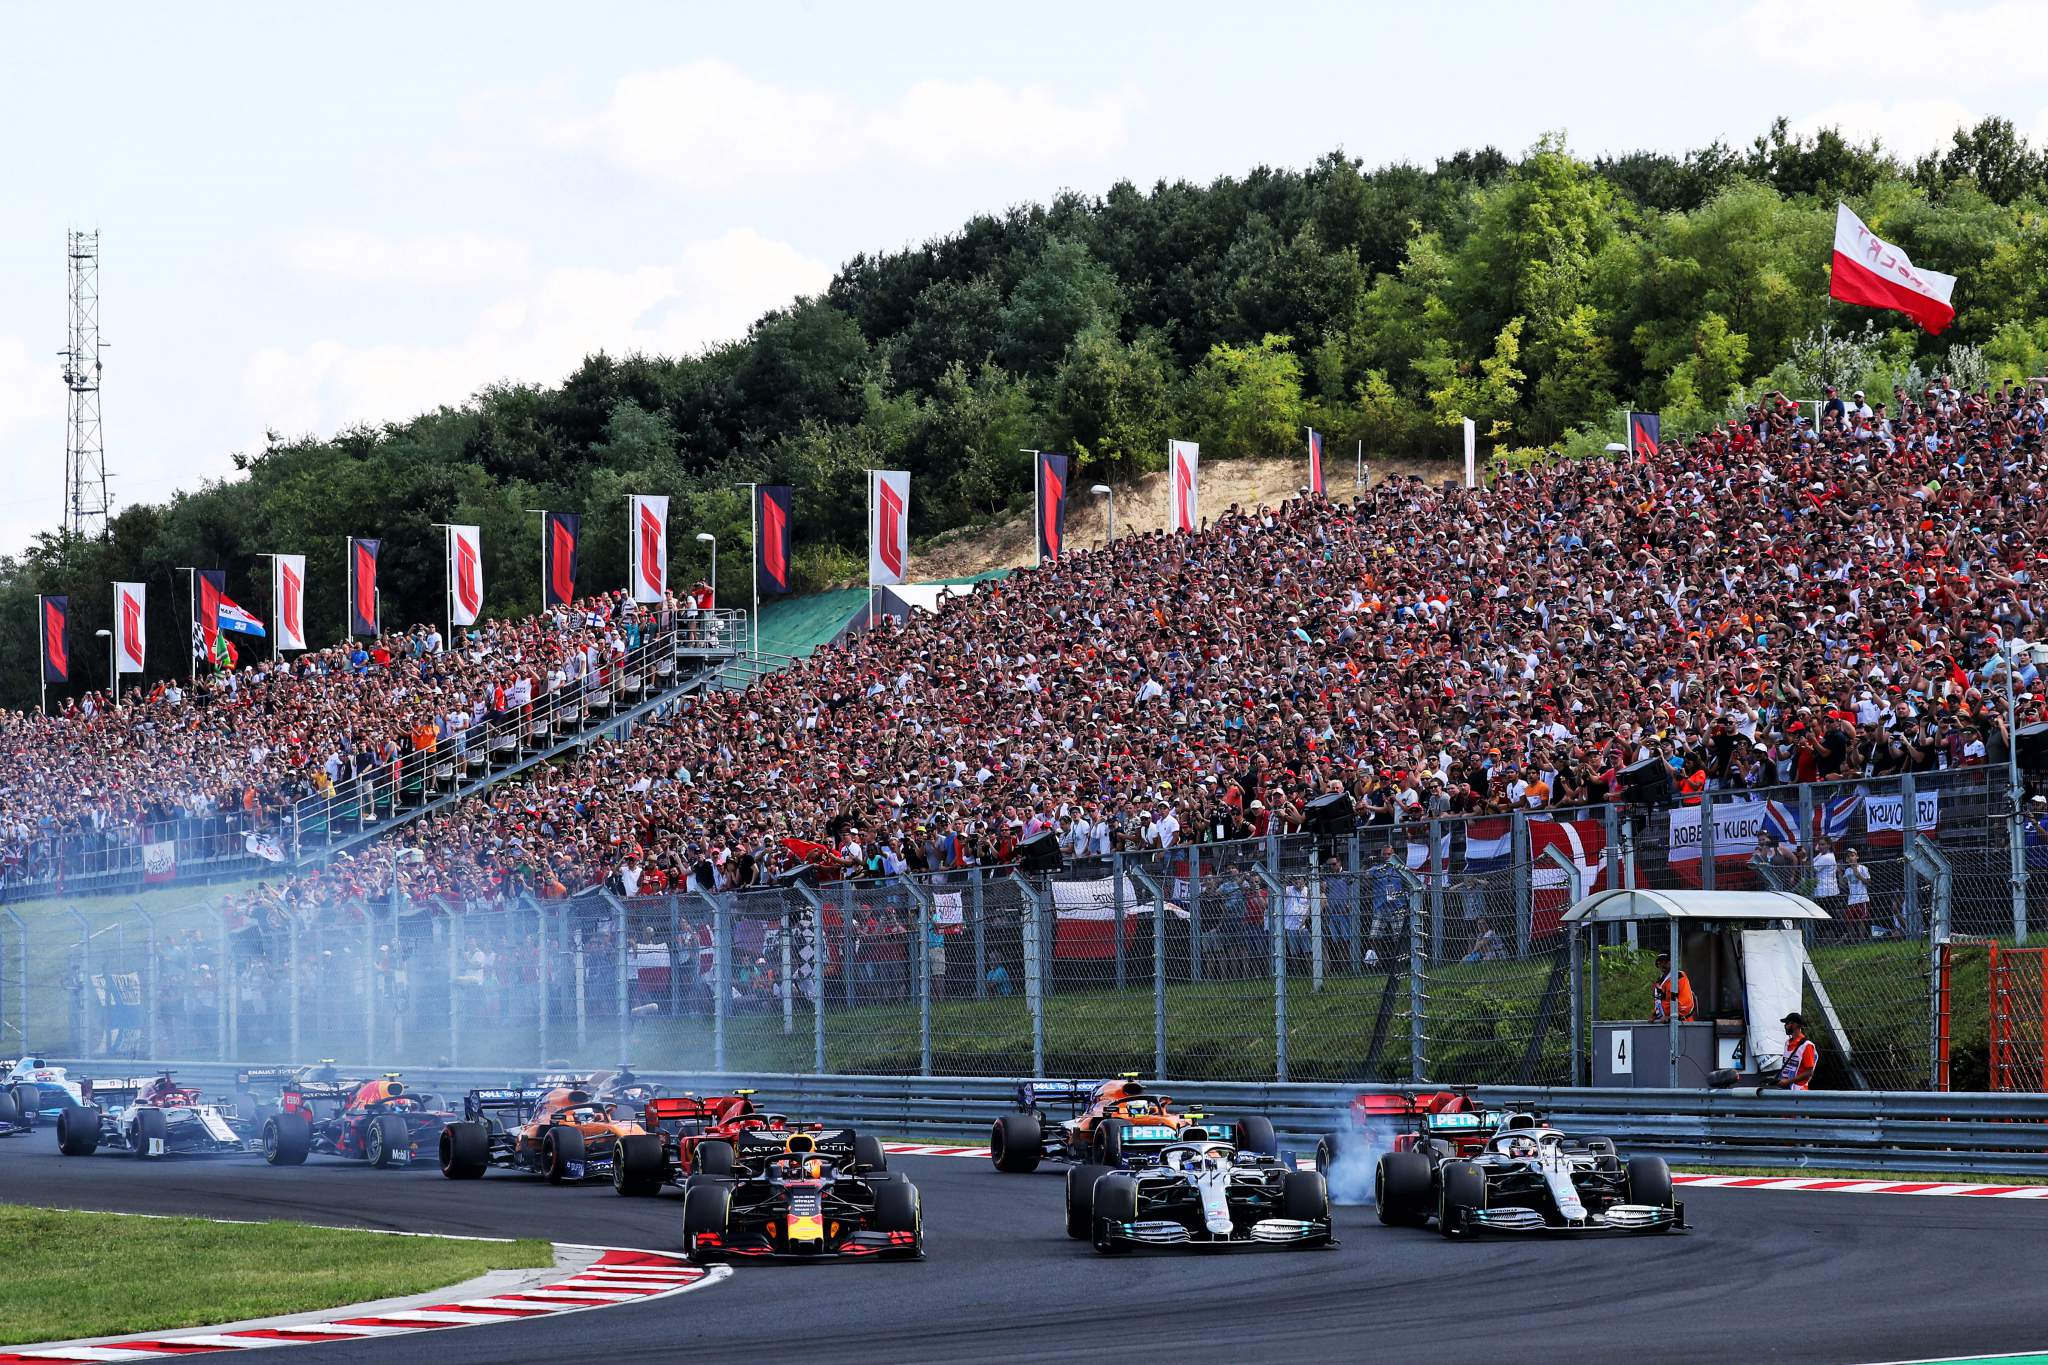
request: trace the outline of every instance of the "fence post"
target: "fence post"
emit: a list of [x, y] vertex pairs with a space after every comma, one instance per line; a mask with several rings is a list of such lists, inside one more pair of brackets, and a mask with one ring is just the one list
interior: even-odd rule
[[158, 947], [155, 918], [137, 904], [134, 909], [145, 921], [145, 964], [141, 983], [143, 994], [144, 1057], [155, 1062], [158, 1052], [158, 1029], [157, 1025]]
[[1915, 855], [1918, 842], [1916, 811], [1916, 775], [1908, 771], [1901, 775], [1902, 847], [1902, 865], [1901, 912], [1905, 931], [1916, 938], [1920, 938], [1924, 927], [1920, 911], [1918, 877], [1915, 872]]
[[1166, 1015], [1165, 1010], [1166, 902], [1163, 888], [1142, 871], [1134, 869], [1130, 874], [1133, 881], [1152, 896], [1154, 904], [1153, 969], [1154, 1076], [1163, 1081], [1166, 1076]]
[[780, 930], [781, 958], [778, 982], [782, 1011], [783, 1030], [786, 1037], [794, 1036], [794, 971], [795, 965], [794, 936], [795, 930], [792, 916], [786, 901], [781, 906], [779, 924]]
[[588, 1006], [584, 950], [580, 928], [572, 935], [565, 918], [564, 927], [564, 946], [569, 949], [567, 956], [571, 968], [575, 1010], [575, 1051], [579, 1060], [584, 1056], [587, 1046]]
[[[1700, 800], [1700, 831], [1699, 854], [1701, 890], [1715, 891], [1716, 853], [1716, 832], [1713, 812], [1714, 798], [1711, 789], [1702, 789]], [[1671, 945], [1675, 971], [1678, 963], [1678, 944], [1674, 941]], [[1669, 1073], [1675, 1085], [1677, 1074], [1675, 1070]], [[1674, 920], [1673, 935], [1675, 941], [1677, 934], [1677, 926]]]
[[[220, 907], [215, 904], [213, 911], [217, 920], [216, 958], [218, 965], [215, 978], [216, 996], [216, 1045], [217, 1061], [228, 1062], [228, 1030], [227, 1015], [231, 973], [225, 917]], [[88, 993], [91, 989], [90, 966], [90, 945], [88, 936], [81, 945], [83, 985]]]
[[1583, 954], [1583, 932], [1580, 926], [1567, 926], [1569, 955], [1569, 999], [1568, 1025], [1570, 1030], [1569, 1057], [1571, 1085], [1575, 1087], [1582, 1084], [1582, 1053], [1581, 1036], [1584, 1025], [1583, 1012], [1584, 965]]
[[[537, 1022], [538, 1061], [546, 1062], [550, 1053], [552, 1011], [556, 996], [557, 966], [556, 937], [551, 931], [547, 904], [537, 901], [532, 906], [536, 920], [535, 933], [540, 948], [536, 974], [539, 998], [539, 1012]], [[451, 1020], [451, 1048], [453, 1044], [453, 1029]]]
[[1518, 960], [1527, 958], [1533, 927], [1533, 884], [1534, 868], [1530, 853], [1530, 838], [1525, 810], [1517, 809], [1510, 813], [1510, 872], [1516, 930], [1516, 956]]
[[[15, 1003], [18, 1021], [16, 1042], [24, 1053], [28, 1050], [28, 981], [27, 930], [25, 921], [12, 909], [3, 911], [16, 929], [16, 971], [20, 984]], [[5, 1026], [4, 1012], [0, 1012], [0, 1026]], [[4, 1033], [4, 1027], [0, 1027], [0, 1033]]]
[[301, 973], [300, 927], [297, 915], [293, 914], [288, 920], [288, 970], [287, 991], [289, 1012], [288, 1029], [288, 1059], [296, 1066], [303, 1056], [301, 1049]]
[[[461, 1049], [460, 1040], [463, 1011], [461, 1007], [464, 984], [464, 915], [451, 907], [445, 917], [448, 991], [448, 1066], [460, 1066]], [[542, 944], [541, 985], [544, 1018], [545, 1014], [547, 944], [543, 933]], [[547, 1056], [546, 1040], [543, 1032], [540, 1061], [545, 1063]]]
[[1350, 904], [1349, 908], [1351, 972], [1354, 978], [1362, 973], [1364, 942], [1370, 930], [1369, 909], [1362, 874], [1362, 857], [1361, 838], [1354, 828], [1347, 841], [1347, 882], [1349, 889]]
[[1424, 865], [1428, 872], [1427, 883], [1431, 912], [1433, 951], [1441, 951], [1443, 942], [1443, 922], [1446, 904], [1445, 885], [1447, 878], [1441, 843], [1440, 821], [1431, 819], [1426, 832], [1428, 843]]
[[613, 898], [614, 920], [615, 983], [617, 1018], [617, 1057], [621, 1066], [627, 1065], [631, 1055], [630, 944], [630, 927], [626, 908], [621, 901]]
[[1112, 895], [1115, 936], [1114, 958], [1115, 966], [1115, 986], [1119, 992], [1126, 987], [1126, 946], [1125, 942], [1126, 924], [1125, 895], [1122, 853], [1112, 855]]
[[360, 979], [363, 987], [361, 998], [369, 1003], [364, 1013], [365, 1062], [371, 1065], [376, 1065], [377, 1047], [377, 1017], [380, 1009], [375, 968], [376, 924], [374, 904], [365, 904], [363, 953], [360, 970]]
[[1032, 1046], [1032, 1077], [1041, 1078], [1045, 1073], [1042, 964], [1041, 905], [1038, 890], [1027, 876], [1020, 872], [1015, 874], [1024, 899], [1024, 921], [1021, 937], [1024, 961], [1026, 1003], [1030, 1018]]
[[[1189, 934], [1188, 965], [1190, 982], [1198, 983], [1203, 979], [1202, 962], [1202, 938], [1203, 934], [1201, 884], [1202, 874], [1200, 846], [1194, 846], [1188, 850], [1188, 890]], [[1162, 849], [1162, 874], [1170, 876], [1171, 849]]]
[[[825, 986], [825, 971], [829, 954], [822, 898], [805, 882], [798, 880], [794, 884], [796, 890], [808, 905], [812, 919], [813, 959], [811, 985], [813, 1012], [813, 1028], [814, 1074], [826, 1075], [825, 1020], [824, 1006]], [[842, 970], [851, 971], [851, 963], [842, 963]]]
[[983, 869], [978, 865], [968, 868], [969, 886], [969, 906], [972, 918], [975, 985], [975, 998], [984, 1001], [987, 997], [987, 967], [984, 877]]
[[1410, 1041], [1410, 1081], [1419, 1084], [1424, 1081], [1426, 1069], [1425, 1047], [1426, 1027], [1425, 964], [1430, 945], [1425, 936], [1423, 912], [1424, 900], [1419, 880], [1403, 865], [1400, 870], [1407, 885], [1409, 904]]
[[[1273, 1012], [1275, 1048], [1275, 1081], [1283, 1083], [1288, 1080], [1287, 1047], [1286, 949], [1285, 891], [1271, 867], [1256, 868], [1258, 877], [1265, 883], [1268, 891], [1268, 911], [1265, 917], [1265, 925], [1269, 941], [1270, 971], [1274, 994]], [[1269, 863], [1277, 864], [1276, 844], [1269, 843]]]
[[931, 895], [928, 889], [918, 886], [906, 879], [917, 905], [917, 945], [920, 1046], [920, 1076], [932, 1075], [932, 1004], [931, 949], [933, 908]]
[[[671, 893], [667, 898], [669, 917], [668, 935], [669, 977], [669, 1017], [672, 1021], [681, 1019], [683, 1011], [682, 959], [683, 954], [680, 898]], [[823, 940], [816, 940], [818, 948], [822, 950]], [[694, 950], [691, 955], [694, 976]], [[818, 958], [822, 962], [822, 952]]]
[[855, 904], [853, 882], [849, 879], [841, 881], [842, 897], [842, 987], [845, 1005], [850, 1008], [857, 1004], [856, 979], [856, 937], [854, 921]]
[[721, 902], [712, 899], [713, 915], [713, 985], [715, 998], [714, 1019], [714, 1071], [723, 1074], [727, 1068], [727, 1031], [731, 974], [731, 929], [729, 915]]

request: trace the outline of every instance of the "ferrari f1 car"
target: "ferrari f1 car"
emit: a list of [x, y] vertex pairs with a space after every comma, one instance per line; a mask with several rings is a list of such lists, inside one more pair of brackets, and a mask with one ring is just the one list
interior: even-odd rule
[[310, 1078], [286, 1081], [276, 1110], [262, 1125], [260, 1143], [266, 1162], [273, 1165], [301, 1165], [311, 1153], [363, 1161], [379, 1169], [412, 1164], [433, 1149], [451, 1114], [437, 1107], [433, 1096], [409, 1091], [395, 1072], [376, 1080], [334, 1079], [331, 1068], [322, 1068]]
[[63, 1109], [56, 1120], [59, 1149], [66, 1156], [91, 1155], [98, 1151], [125, 1152], [144, 1160], [173, 1155], [230, 1155], [256, 1150], [256, 1144], [246, 1138], [233, 1106], [205, 1102], [196, 1089], [178, 1085], [168, 1073], [150, 1077], [96, 1081], [82, 1085], [87, 1103]]
[[1662, 1158], [1642, 1156], [1621, 1160], [1609, 1138], [1570, 1138], [1528, 1110], [1512, 1110], [1430, 1114], [1408, 1147], [1381, 1155], [1374, 1180], [1378, 1220], [1392, 1226], [1425, 1227], [1433, 1218], [1445, 1238], [1461, 1239], [1488, 1232], [1539, 1234], [1664, 1233], [1685, 1227], [1683, 1206], [1674, 1201], [1670, 1172]]
[[69, 1078], [65, 1068], [51, 1065], [43, 1058], [26, 1056], [13, 1061], [0, 1061], [0, 1135], [30, 1131], [44, 1121], [55, 1121], [65, 1109], [85, 1105], [85, 1097], [80, 1083]]
[[462, 1119], [448, 1124], [439, 1137], [439, 1157], [442, 1174], [449, 1179], [474, 1179], [495, 1168], [545, 1176], [553, 1185], [612, 1178], [622, 1138], [646, 1134], [641, 1124], [619, 1116], [617, 1103], [602, 1103], [589, 1091], [587, 1079], [546, 1089], [515, 1087], [472, 1090], [465, 1099]]
[[[648, 1100], [642, 1110], [645, 1133], [620, 1136], [612, 1180], [617, 1193], [628, 1196], [656, 1195], [664, 1184], [685, 1185], [694, 1174], [732, 1176], [738, 1172], [737, 1145], [743, 1133], [765, 1133], [780, 1137], [794, 1132], [822, 1133], [824, 1124], [793, 1125], [786, 1116], [756, 1108], [749, 1089], [724, 1096], [659, 1096]], [[867, 1135], [854, 1136], [853, 1163], [861, 1171], [886, 1172], [887, 1158], [879, 1140]]]
[[[1173, 1109], [1169, 1096], [1152, 1094], [1133, 1074], [1106, 1081], [1038, 1080], [1023, 1082], [1017, 1088], [1017, 1112], [1000, 1115], [993, 1124], [990, 1142], [991, 1161], [999, 1172], [1028, 1173], [1047, 1161], [1117, 1167], [1181, 1141], [1217, 1140], [1246, 1152], [1277, 1154], [1278, 1146], [1271, 1121], [1256, 1115], [1222, 1123]], [[1065, 1118], [1048, 1114], [1048, 1108], [1064, 1108]]]
[[1118, 1253], [1142, 1246], [1334, 1245], [1334, 1232], [1327, 1187], [1320, 1172], [1298, 1170], [1293, 1160], [1261, 1152], [1240, 1151], [1222, 1140], [1175, 1141], [1148, 1154], [1150, 1163], [1136, 1169], [1117, 1170], [1093, 1164], [1072, 1166], [1067, 1175], [1066, 1222], [1068, 1237], [1089, 1240], [1100, 1253]]
[[[921, 1199], [917, 1188], [903, 1175], [867, 1167], [858, 1157], [863, 1140], [850, 1130], [773, 1131], [752, 1128], [738, 1133], [732, 1145], [733, 1172], [725, 1176], [700, 1169], [685, 1185], [683, 1246], [692, 1260], [702, 1263], [726, 1258], [810, 1260], [836, 1258], [923, 1258]], [[700, 1167], [709, 1154], [699, 1149]]]

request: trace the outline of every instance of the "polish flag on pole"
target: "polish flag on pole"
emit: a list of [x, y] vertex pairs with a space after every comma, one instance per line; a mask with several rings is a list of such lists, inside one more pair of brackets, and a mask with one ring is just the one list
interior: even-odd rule
[[278, 632], [276, 645], [279, 651], [307, 649], [303, 620], [305, 556], [280, 554], [273, 557], [273, 614]]
[[1844, 303], [1905, 312], [1931, 334], [1938, 334], [1955, 318], [1951, 299], [1956, 277], [1915, 267], [1903, 250], [1877, 237], [1848, 206], [1838, 204], [1829, 296]]
[[1192, 533], [1199, 528], [1198, 494], [1199, 444], [1194, 442], [1169, 440], [1170, 491], [1170, 512], [1169, 529]]
[[870, 586], [901, 584], [905, 581], [907, 572], [909, 472], [871, 470]]
[[134, 582], [116, 582], [114, 619], [117, 671], [121, 673], [142, 673], [145, 661], [145, 584]]
[[638, 603], [658, 603], [663, 600], [666, 586], [667, 513], [669, 500], [667, 496], [631, 495], [630, 500], [630, 521], [629, 536], [632, 600]]
[[483, 579], [480, 549], [480, 529], [475, 525], [451, 525], [447, 527], [447, 570], [450, 593], [452, 623], [458, 626], [474, 624], [481, 615]]

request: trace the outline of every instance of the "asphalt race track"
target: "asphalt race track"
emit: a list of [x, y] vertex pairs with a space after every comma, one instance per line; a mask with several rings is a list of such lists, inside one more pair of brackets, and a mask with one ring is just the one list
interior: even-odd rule
[[[1100, 1257], [1062, 1235], [1060, 1174], [997, 1176], [983, 1159], [892, 1157], [923, 1189], [929, 1258], [921, 1264], [741, 1265], [729, 1282], [665, 1302], [552, 1319], [303, 1349], [323, 1363], [537, 1359], [671, 1360], [692, 1349], [745, 1346], [771, 1357], [865, 1361], [1064, 1358], [1139, 1350], [1194, 1361], [1417, 1359], [1551, 1361], [1869, 1361], [2016, 1351], [2048, 1347], [2048, 1297], [2030, 1287], [2048, 1238], [2048, 1208], [2036, 1202], [1696, 1189], [1686, 1199], [1696, 1230], [1683, 1236], [1581, 1241], [1448, 1243], [1433, 1233], [1381, 1228], [1368, 1209], [1339, 1208], [1340, 1249]], [[448, 1182], [433, 1167], [391, 1173], [315, 1158], [300, 1169], [270, 1169], [254, 1158], [139, 1163], [126, 1157], [62, 1158], [41, 1131], [0, 1144], [0, 1199], [38, 1205], [503, 1236], [673, 1250], [679, 1245], [681, 1199], [621, 1200], [606, 1186], [560, 1189], [512, 1176]]]

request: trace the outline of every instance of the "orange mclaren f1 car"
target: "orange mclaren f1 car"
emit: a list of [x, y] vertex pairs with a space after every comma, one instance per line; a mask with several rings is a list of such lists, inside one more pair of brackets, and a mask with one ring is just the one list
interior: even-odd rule
[[[1145, 1163], [1151, 1154], [1172, 1144], [1211, 1139], [1226, 1142], [1242, 1152], [1276, 1154], [1279, 1149], [1271, 1121], [1257, 1115], [1224, 1122], [1173, 1109], [1170, 1096], [1154, 1094], [1131, 1073], [1112, 1080], [1033, 1080], [1018, 1085], [1016, 1112], [1000, 1115], [991, 1127], [991, 1160], [998, 1171], [1017, 1173], [1033, 1171], [1044, 1161], [1117, 1167]], [[1048, 1104], [1065, 1106], [1066, 1118], [1047, 1114]]]
[[598, 1101], [585, 1082], [572, 1081], [543, 1088], [514, 1087], [472, 1090], [464, 1099], [463, 1119], [446, 1124], [439, 1145], [441, 1173], [449, 1179], [476, 1179], [492, 1168], [545, 1176], [552, 1185], [611, 1179], [621, 1140], [646, 1133], [640, 1124], [619, 1115], [617, 1104]]

